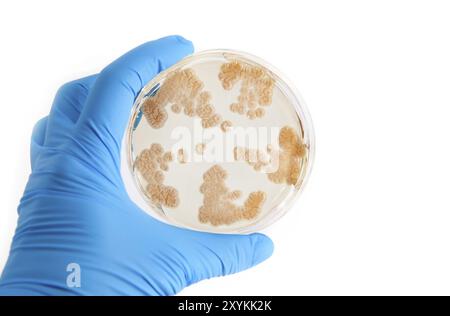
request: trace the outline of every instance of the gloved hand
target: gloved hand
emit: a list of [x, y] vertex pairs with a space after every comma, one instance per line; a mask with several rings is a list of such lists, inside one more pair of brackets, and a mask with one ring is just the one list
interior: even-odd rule
[[192, 43], [179, 36], [171, 36], [141, 45], [113, 62], [98, 74], [64, 84], [57, 93], [50, 114], [35, 125], [31, 143], [31, 157], [32, 171], [18, 209], [19, 218], [9, 257], [0, 280], [0, 295], [171, 295], [191, 284], [204, 279], [238, 272], [257, 264], [269, 257], [274, 249], [270, 239], [261, 234], [243, 235], [226, 235], [197, 232], [171, 226], [155, 220], [131, 202], [125, 190], [120, 173], [121, 142], [133, 103], [141, 88], [159, 72], [193, 51]]

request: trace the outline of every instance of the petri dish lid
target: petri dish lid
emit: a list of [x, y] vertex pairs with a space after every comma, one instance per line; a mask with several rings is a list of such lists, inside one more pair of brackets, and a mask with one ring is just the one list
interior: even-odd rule
[[304, 101], [291, 83], [274, 67], [256, 56], [234, 50], [210, 50], [191, 55], [156, 76], [144, 86], [134, 104], [125, 136], [122, 157], [122, 174], [127, 191], [134, 202], [154, 217], [166, 223], [195, 230], [222, 233], [248, 233], [259, 231], [275, 222], [291, 208], [303, 189], [311, 171], [315, 148], [313, 127]]

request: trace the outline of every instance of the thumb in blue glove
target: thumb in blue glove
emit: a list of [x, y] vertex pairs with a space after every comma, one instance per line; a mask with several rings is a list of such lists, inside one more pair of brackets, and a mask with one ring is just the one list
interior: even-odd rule
[[[31, 142], [31, 155], [32, 171], [18, 209], [19, 218], [9, 257], [0, 280], [0, 295], [172, 295], [189, 285], [204, 279], [235, 273], [253, 266], [268, 258], [274, 249], [271, 240], [262, 234], [240, 235], [225, 235], [197, 232], [171, 226], [155, 220], [131, 202], [125, 190], [120, 173], [121, 142], [132, 104], [143, 85], [158, 73], [193, 51], [192, 43], [179, 36], [171, 36], [141, 45], [118, 59], [98, 74], [65, 84], [59, 89], [49, 116], [36, 123]], [[68, 282], [68, 270], [77, 272], [75, 282]]]

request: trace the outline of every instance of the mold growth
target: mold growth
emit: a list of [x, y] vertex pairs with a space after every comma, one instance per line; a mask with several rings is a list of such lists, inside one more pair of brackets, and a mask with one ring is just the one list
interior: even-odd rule
[[220, 127], [223, 132], [227, 132], [232, 126], [232, 122], [228, 120], [224, 120], [221, 124]]
[[173, 187], [164, 185], [164, 175], [163, 171], [168, 171], [168, 163], [173, 160], [172, 154], [169, 151], [164, 153], [163, 148], [160, 144], [154, 143], [149, 148], [142, 151], [136, 159], [135, 166], [142, 176], [147, 182], [146, 193], [153, 203], [173, 208], [177, 207], [179, 203], [178, 191]]
[[242, 194], [240, 191], [230, 191], [225, 182], [228, 174], [223, 168], [218, 165], [214, 165], [203, 174], [203, 182], [200, 188], [200, 192], [204, 195], [203, 204], [200, 208], [198, 218], [201, 223], [209, 223], [215, 226], [224, 224], [228, 225], [240, 220], [250, 220], [255, 218], [259, 213], [266, 198], [266, 193], [262, 191], [258, 191], [250, 193], [243, 205], [237, 205], [234, 201], [240, 198]]
[[305, 157], [307, 150], [306, 145], [302, 143], [300, 137], [296, 134], [294, 129], [288, 126], [284, 126], [280, 131], [279, 138], [279, 144], [280, 150], [275, 150], [268, 144], [266, 152], [260, 150], [237, 147], [234, 148], [234, 157], [235, 161], [243, 161], [250, 165], [256, 172], [263, 171], [267, 172], [268, 179], [273, 182], [278, 184], [285, 183], [291, 185], [295, 185], [299, 178], [302, 165], [301, 159]]
[[268, 174], [268, 179], [273, 182], [278, 184], [283, 183], [294, 185], [296, 184], [299, 178], [302, 166], [301, 159], [305, 157], [306, 153], [306, 145], [301, 142], [300, 138], [292, 127], [285, 126], [280, 130], [279, 139], [279, 143], [280, 151], [278, 155], [278, 167], [276, 171]]
[[184, 164], [186, 163], [188, 159], [186, 151], [182, 148], [180, 148], [179, 150], [178, 148], [177, 155], [177, 159], [180, 164]]
[[197, 76], [193, 70], [188, 68], [171, 73], [161, 85], [159, 89], [155, 95], [147, 98], [142, 105], [142, 111], [148, 123], [154, 128], [159, 128], [163, 127], [168, 117], [168, 113], [166, 109], [167, 104], [171, 104], [171, 111], [177, 114], [182, 112], [189, 117], [197, 116], [201, 118], [203, 128], [208, 128], [216, 126], [221, 123], [221, 117], [215, 112], [214, 108], [211, 104], [211, 94], [207, 91], [203, 91], [204, 84]]
[[204, 152], [206, 148], [206, 144], [202, 143], [198, 143], [197, 145], [196, 143], [195, 150], [198, 155], [203, 155]]
[[271, 105], [274, 85], [274, 80], [268, 75], [266, 71], [258, 67], [245, 64], [238, 61], [231, 61], [222, 65], [218, 76], [223, 88], [226, 90], [230, 90], [241, 80], [240, 94], [237, 102], [230, 105], [230, 111], [243, 115], [244, 114], [250, 119], [262, 118], [265, 114], [265, 110], [262, 106], [267, 106]]
[[251, 166], [254, 170], [258, 172], [263, 170], [263, 168], [270, 166], [274, 159], [273, 155], [277, 153], [271, 151], [267, 153], [263, 152], [262, 150], [250, 149], [242, 147], [235, 147], [233, 152], [235, 161], [244, 161]]

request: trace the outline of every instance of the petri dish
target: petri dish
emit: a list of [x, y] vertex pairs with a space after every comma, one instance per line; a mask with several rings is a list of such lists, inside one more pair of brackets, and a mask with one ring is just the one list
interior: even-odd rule
[[311, 170], [314, 154], [314, 135], [311, 120], [304, 102], [299, 94], [282, 74], [270, 64], [255, 56], [242, 52], [230, 50], [209, 50], [190, 55], [159, 74], [146, 84], [138, 96], [133, 107], [124, 140], [123, 153], [126, 166], [122, 172], [126, 188], [132, 200], [157, 219], [176, 226], [202, 231], [221, 233], [249, 233], [262, 230], [276, 221], [291, 208], [303, 189]]

